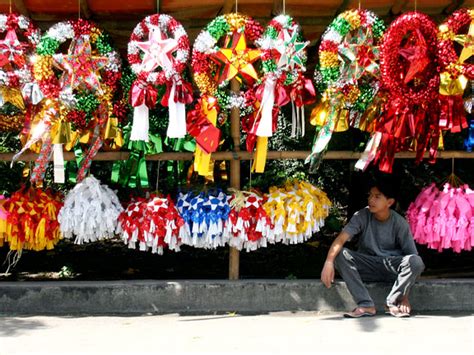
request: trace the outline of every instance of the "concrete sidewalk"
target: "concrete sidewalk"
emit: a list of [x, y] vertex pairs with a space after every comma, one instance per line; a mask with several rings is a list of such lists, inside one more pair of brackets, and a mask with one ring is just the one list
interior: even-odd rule
[[[241, 280], [237, 281], [219, 280], [181, 280], [171, 281], [149, 280], [133, 280], [131, 281], [79, 281], [35, 282], [0, 282], [0, 315], [130, 315], [178, 313], [182, 314], [212, 314], [230, 312], [237, 312], [241, 314], [260, 314], [279, 311], [345, 311], [355, 307], [344, 282], [338, 282], [328, 291], [319, 280]], [[443, 311], [448, 312], [474, 312], [474, 279], [447, 280], [421, 280], [416, 283], [410, 295], [410, 299], [414, 310], [421, 312]], [[383, 309], [385, 298], [391, 288], [390, 284], [373, 283], [368, 285], [369, 291], [374, 299], [379, 310]]]
[[159, 316], [117, 317], [0, 317], [0, 355], [23, 354], [96, 354], [207, 353], [243, 353], [266, 354], [283, 353], [287, 354], [304, 353], [327, 354], [331, 353], [370, 354], [470, 354], [474, 354], [474, 315], [464, 313], [437, 315], [420, 314], [408, 319], [398, 319], [384, 315], [360, 319], [343, 319], [340, 314], [308, 312], [276, 313], [267, 315], [247, 316], [229, 314], [212, 316], [180, 316], [173, 314]]

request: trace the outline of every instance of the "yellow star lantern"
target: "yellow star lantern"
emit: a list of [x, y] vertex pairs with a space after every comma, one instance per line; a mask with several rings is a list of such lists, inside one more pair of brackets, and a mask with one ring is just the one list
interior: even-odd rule
[[258, 75], [252, 64], [260, 57], [260, 50], [254, 49], [248, 49], [246, 41], [245, 34], [235, 32], [232, 37], [226, 37], [225, 46], [210, 56], [213, 61], [220, 65], [220, 69], [217, 75], [217, 79], [219, 84], [224, 81], [228, 81], [237, 76], [238, 79], [242, 79], [247, 82], [251, 82], [258, 79]]
[[454, 41], [455, 41], [463, 46], [463, 48], [460, 54], [459, 59], [459, 63], [463, 63], [473, 55], [474, 51], [474, 23], [472, 20], [469, 27], [468, 35], [457, 35], [454, 37]]

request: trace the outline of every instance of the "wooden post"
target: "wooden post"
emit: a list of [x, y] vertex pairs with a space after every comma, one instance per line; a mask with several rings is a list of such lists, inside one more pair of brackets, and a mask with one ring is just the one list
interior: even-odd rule
[[[240, 152], [240, 108], [232, 108], [231, 115], [231, 136], [233, 140], [234, 152]], [[239, 280], [239, 268], [240, 256], [239, 252], [236, 248], [230, 247], [229, 254], [229, 280]], [[230, 162], [230, 186], [236, 189], [240, 189], [240, 159], [236, 159], [236, 155]], [[231, 80], [231, 91], [237, 93], [240, 91], [240, 84], [236, 78]]]

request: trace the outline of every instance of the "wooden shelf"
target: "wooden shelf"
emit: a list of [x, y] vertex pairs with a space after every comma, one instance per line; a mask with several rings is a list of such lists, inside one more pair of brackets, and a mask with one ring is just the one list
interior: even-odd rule
[[[194, 153], [184, 152], [165, 152], [160, 154], [148, 155], [145, 159], [149, 161], [170, 160], [192, 160]], [[254, 153], [243, 151], [235, 152], [228, 151], [212, 153], [212, 157], [216, 160], [250, 160], [254, 158]], [[283, 159], [305, 159], [310, 153], [310, 151], [269, 151], [267, 157], [268, 160]], [[323, 159], [328, 160], [355, 160], [360, 158], [361, 152], [345, 151], [329, 151], [324, 155]], [[458, 151], [439, 151], [437, 157], [439, 159], [470, 159], [474, 158], [474, 152]], [[96, 161], [107, 161], [126, 160], [129, 156], [129, 152], [99, 152], [94, 159]], [[400, 152], [394, 156], [398, 159], [415, 159], [415, 152]], [[35, 161], [39, 155], [29, 152], [22, 155], [18, 160], [21, 161]], [[15, 153], [0, 153], [0, 161], [11, 161]], [[65, 161], [74, 160], [76, 156], [71, 152], [65, 152], [64, 157]], [[429, 154], [425, 154], [426, 159]]]

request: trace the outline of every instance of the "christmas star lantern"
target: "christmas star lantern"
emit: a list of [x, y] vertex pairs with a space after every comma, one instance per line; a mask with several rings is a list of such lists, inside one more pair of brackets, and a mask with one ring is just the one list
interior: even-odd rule
[[[38, 83], [45, 97], [39, 112], [33, 119], [32, 127], [26, 148], [41, 141], [40, 156], [44, 159], [37, 161], [31, 179], [34, 183], [41, 180], [50, 157], [54, 153], [56, 182], [64, 182], [64, 161], [62, 157], [62, 144], [69, 150], [73, 148], [79, 165], [77, 175], [70, 178], [79, 181], [84, 180], [93, 158], [106, 139], [121, 142], [120, 118], [114, 109], [114, 104], [120, 100], [117, 90], [121, 76], [121, 62], [118, 53], [112, 48], [108, 36], [91, 22], [80, 19], [76, 21], [61, 22], [51, 27], [43, 36], [37, 50], [37, 55], [34, 66], [34, 78]], [[69, 43], [66, 54], [60, 51], [64, 43]], [[84, 152], [81, 144], [85, 144], [87, 148]]]
[[257, 148], [253, 169], [257, 172], [263, 172], [266, 160], [267, 142], [277, 128], [278, 115], [281, 107], [291, 102], [292, 106], [292, 137], [304, 136], [305, 128], [304, 105], [311, 103], [315, 100], [315, 91], [311, 80], [305, 78], [306, 66], [306, 48], [310, 42], [303, 40], [300, 26], [289, 15], [280, 15], [273, 19], [268, 25], [261, 39], [256, 42], [262, 53], [262, 62], [263, 74], [262, 83], [257, 86], [256, 95], [259, 102], [259, 108], [256, 115], [250, 116], [247, 122], [243, 122], [243, 128], [247, 135], [247, 147], [249, 151], [253, 150], [256, 142]]
[[[257, 70], [257, 66], [261, 52], [254, 45], [263, 32], [262, 26], [249, 17], [235, 13], [220, 16], [214, 19], [198, 36], [194, 44], [192, 59], [192, 67], [194, 80], [200, 91], [201, 97], [195, 107], [187, 116], [187, 122], [188, 132], [196, 139], [197, 145], [195, 156], [194, 168], [200, 175], [207, 176], [212, 172], [210, 154], [218, 149], [220, 141], [220, 129], [216, 126], [225, 124], [232, 108], [239, 108], [241, 119], [245, 120], [246, 116], [254, 114], [256, 101], [255, 99], [254, 84], [260, 77]], [[228, 91], [229, 85], [231, 80], [237, 80], [241, 88], [239, 93]]]
[[311, 114], [310, 122], [317, 127], [317, 131], [311, 153], [307, 160], [313, 168], [317, 166], [322, 154], [326, 149], [333, 132], [346, 131], [350, 126], [366, 131], [372, 131], [376, 108], [374, 101], [379, 89], [380, 70], [379, 65], [379, 45], [385, 29], [384, 23], [373, 12], [362, 9], [353, 9], [341, 13], [329, 26], [323, 35], [319, 49], [319, 64], [314, 77], [318, 91], [322, 93], [320, 101]]
[[[130, 140], [135, 141], [139, 140], [148, 141], [149, 119], [149, 109], [153, 109], [158, 102], [169, 109], [169, 122], [167, 132], [167, 136], [171, 138], [183, 138], [186, 133], [186, 119], [185, 104], [192, 103], [192, 87], [184, 78], [184, 72], [189, 55], [190, 47], [188, 37], [182, 25], [172, 17], [164, 14], [156, 14], [147, 17], [138, 24], [133, 31], [128, 46], [128, 60], [136, 77], [131, 89], [130, 96], [131, 103], [134, 108], [133, 123]], [[165, 92], [160, 98], [158, 92]]]
[[[35, 53], [36, 47], [40, 40], [41, 36], [40, 30], [25, 16], [10, 13], [10, 14], [0, 14], [0, 127], [0, 131], [18, 131], [22, 129], [25, 119], [29, 120], [31, 105], [36, 105], [42, 98], [42, 94], [37, 84], [33, 82], [32, 73], [32, 65], [31, 56]], [[21, 35], [27, 41], [20, 41], [17, 35]]]

